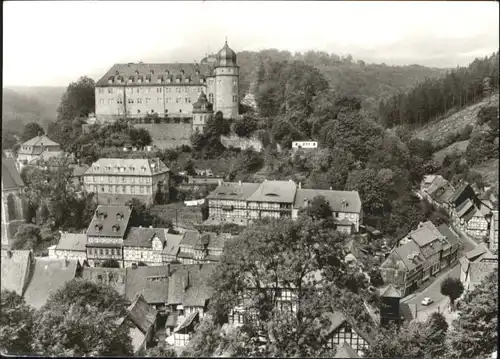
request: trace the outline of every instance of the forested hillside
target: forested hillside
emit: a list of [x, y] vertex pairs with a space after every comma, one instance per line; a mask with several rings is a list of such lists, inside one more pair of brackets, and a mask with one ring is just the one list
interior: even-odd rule
[[488, 57], [476, 59], [467, 67], [460, 67], [451, 71], [441, 78], [428, 79], [420, 83], [408, 92], [396, 94], [392, 98], [380, 101], [379, 112], [380, 121], [386, 128], [401, 125], [421, 126], [441, 116], [445, 115], [451, 110], [463, 108], [476, 103], [488, 96], [499, 88], [499, 53], [497, 52]]
[[252, 86], [257, 80], [261, 63], [268, 70], [273, 62], [292, 61], [301, 61], [318, 69], [323, 75], [332, 89], [347, 96], [357, 96], [362, 102], [363, 108], [372, 111], [376, 110], [380, 99], [388, 97], [400, 91], [410, 90], [413, 86], [427, 78], [435, 78], [445, 74], [447, 70], [426, 67], [418, 65], [402, 66], [388, 66], [384, 64], [366, 64], [363, 60], [354, 61], [350, 55], [342, 58], [338, 55], [324, 52], [314, 51], [293, 54], [287, 51], [279, 51], [274, 48], [257, 52], [244, 51], [237, 54], [240, 68], [240, 92], [241, 98], [249, 92], [254, 92]]
[[3, 88], [2, 107], [2, 126], [4, 130], [6, 129], [14, 132], [21, 133], [25, 125], [32, 122], [38, 123], [46, 129], [49, 123], [55, 120], [57, 113], [57, 107], [58, 107], [65, 88], [61, 87], [13, 87], [11, 88]]

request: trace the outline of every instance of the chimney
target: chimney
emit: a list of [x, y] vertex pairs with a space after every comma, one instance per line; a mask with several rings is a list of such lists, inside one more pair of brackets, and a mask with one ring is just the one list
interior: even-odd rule
[[223, 183], [222, 182], [221, 180], [218, 180], [218, 184], [219, 186]]
[[300, 190], [301, 188], [301, 182], [299, 182], [298, 187]]
[[240, 187], [242, 185], [242, 181], [240, 179], [238, 183], [239, 185]]

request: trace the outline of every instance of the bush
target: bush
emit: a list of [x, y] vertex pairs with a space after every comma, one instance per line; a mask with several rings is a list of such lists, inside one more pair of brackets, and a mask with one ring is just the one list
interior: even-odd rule
[[459, 136], [459, 140], [461, 141], [465, 141], [469, 139], [473, 130], [473, 126], [470, 124], [467, 125], [467, 126], [462, 129]]

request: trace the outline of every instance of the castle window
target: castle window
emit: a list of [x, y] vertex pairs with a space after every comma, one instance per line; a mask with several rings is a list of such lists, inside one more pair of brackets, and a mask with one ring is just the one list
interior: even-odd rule
[[113, 103], [113, 99], [108, 99], [108, 104], [112, 104]]
[[129, 104], [133, 104], [134, 102], [132, 98], [128, 98], [128, 102]]
[[100, 99], [100, 104], [103, 105], [105, 104], [105, 100], [104, 99]]
[[162, 101], [162, 99], [161, 98], [157, 98], [157, 102], [159, 105]]
[[117, 98], [117, 104], [123, 104], [123, 102], [122, 98]]
[[167, 92], [171, 92], [171, 88], [169, 87], [167, 87], [165, 91]]
[[210, 93], [209, 96], [209, 102], [213, 103], [214, 99], [214, 97], [213, 93]]
[[180, 93], [181, 92], [181, 88], [177, 87], [176, 90], [177, 93]]
[[184, 92], [189, 92], [189, 87], [185, 87], [184, 90]]
[[157, 88], [157, 93], [161, 93], [162, 92], [162, 88]]
[[144, 103], [149, 104], [150, 104], [151, 100], [150, 98], [146, 98], [146, 102]]
[[103, 93], [104, 91], [104, 89], [103, 88], [99, 88], [99, 93]]
[[218, 85], [221, 85], [221, 80], [218, 80]]
[[180, 79], [178, 77], [176, 80], [176, 83], [180, 83]]
[[237, 95], [233, 95], [233, 102], [236, 103], [237, 101]]
[[152, 92], [151, 91], [151, 88], [147, 88], [146, 91], [148, 93]]
[[137, 98], [137, 102], [138, 104], [142, 104], [142, 99], [141, 98]]
[[176, 99], [176, 103], [179, 103], [180, 102], [182, 98], [178, 97]]
[[170, 83], [171, 81], [170, 77], [169, 79], [168, 77], [166, 80], [167, 83]]

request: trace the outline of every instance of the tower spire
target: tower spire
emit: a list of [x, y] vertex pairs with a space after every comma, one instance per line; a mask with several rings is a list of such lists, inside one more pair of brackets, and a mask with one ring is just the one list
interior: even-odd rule
[[225, 36], [225, 45], [227, 45], [227, 36]]

